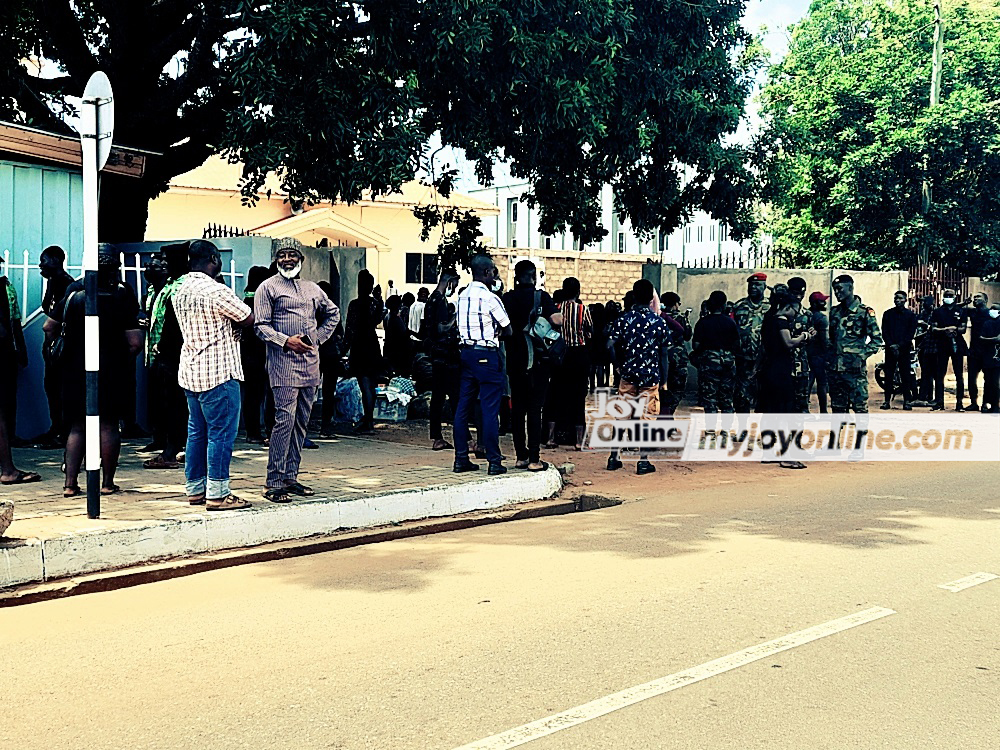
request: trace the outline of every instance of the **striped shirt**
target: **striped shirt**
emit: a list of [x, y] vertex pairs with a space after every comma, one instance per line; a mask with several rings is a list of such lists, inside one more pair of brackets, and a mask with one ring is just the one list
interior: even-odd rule
[[561, 333], [567, 346], [585, 346], [588, 338], [592, 335], [593, 324], [589, 309], [581, 302], [574, 300], [568, 300], [560, 303], [560, 311], [562, 315]]
[[476, 345], [494, 348], [499, 348], [498, 332], [511, 324], [501, 299], [480, 282], [474, 280], [459, 296], [457, 304], [457, 320], [460, 343], [467, 346]]
[[178, 376], [178, 384], [186, 390], [199, 393], [208, 391], [230, 380], [244, 380], [236, 332], [232, 323], [244, 321], [250, 314], [246, 306], [229, 287], [200, 272], [192, 272], [181, 277], [181, 284], [173, 293], [171, 301], [183, 337]]
[[[340, 311], [316, 283], [298, 278], [288, 280], [277, 274], [261, 283], [254, 296], [255, 330], [257, 337], [266, 342], [268, 374], [271, 386], [311, 387], [320, 385], [321, 378], [320, 371], [319, 345], [325, 343], [333, 334], [340, 320]], [[314, 348], [311, 352], [299, 353], [284, 348], [289, 335], [304, 335], [309, 336]]]

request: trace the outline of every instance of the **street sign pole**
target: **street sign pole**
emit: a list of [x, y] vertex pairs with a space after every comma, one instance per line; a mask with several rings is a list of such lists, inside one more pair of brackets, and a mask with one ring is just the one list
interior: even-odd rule
[[83, 262], [85, 293], [84, 359], [86, 378], [85, 457], [87, 477], [87, 514], [90, 519], [100, 518], [100, 427], [98, 391], [100, 352], [98, 305], [98, 174], [107, 161], [111, 146], [114, 123], [113, 94], [107, 76], [99, 70], [90, 77], [84, 93], [81, 129], [82, 163], [84, 210], [84, 249]]

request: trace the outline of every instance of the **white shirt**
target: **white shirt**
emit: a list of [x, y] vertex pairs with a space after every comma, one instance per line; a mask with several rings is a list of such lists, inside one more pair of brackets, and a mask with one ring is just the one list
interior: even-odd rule
[[413, 333], [419, 333], [424, 314], [425, 303], [418, 300], [410, 306], [408, 321], [408, 329]]
[[511, 324], [503, 304], [499, 297], [491, 291], [481, 282], [474, 281], [458, 296], [457, 311], [457, 320], [460, 343], [464, 345], [476, 345], [499, 348], [498, 332]]

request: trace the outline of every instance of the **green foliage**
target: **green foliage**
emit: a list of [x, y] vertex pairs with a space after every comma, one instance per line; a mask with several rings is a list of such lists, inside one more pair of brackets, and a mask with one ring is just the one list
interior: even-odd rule
[[[513, 177], [533, 184], [527, 200], [540, 211], [540, 233], [549, 234], [566, 229], [586, 243], [603, 237], [598, 208], [600, 188], [613, 185], [617, 209], [641, 231], [675, 228], [692, 209], [703, 208], [732, 226], [737, 237], [753, 229], [748, 212], [749, 183], [743, 150], [723, 144], [739, 123], [755, 57], [739, 24], [743, 1], [711, 0], [698, 4], [677, 0], [402, 0], [342, 5], [318, 0], [287, 0], [247, 16], [254, 37], [235, 54], [234, 79], [242, 104], [230, 111], [227, 149], [247, 166], [245, 195], [252, 195], [270, 171], [278, 171], [288, 192], [305, 200], [358, 199], [364, 191], [387, 193], [420, 172], [440, 188], [442, 178], [431, 169], [427, 142], [437, 133], [443, 145], [461, 148], [474, 163], [480, 181], [490, 184], [496, 159], [506, 159]], [[461, 261], [475, 250], [453, 246]]]
[[[784, 262], [807, 266], [887, 269], [911, 266], [922, 251], [974, 274], [989, 274], [1000, 270], [1000, 107], [1000, 35], [984, 9], [946, 3], [944, 73], [940, 106], [928, 109], [932, 52], [933, 18], [930, 4], [913, 0], [815, 0], [806, 19], [793, 28], [788, 57], [771, 69], [762, 97], [763, 128], [755, 153], [763, 180], [763, 198], [773, 213], [767, 224]], [[933, 189], [933, 202], [927, 214], [922, 213], [922, 183], [926, 177]]]
[[[292, 201], [355, 200], [391, 192], [419, 175], [447, 194], [454, 174], [434, 168], [428, 143], [460, 148], [475, 164], [478, 177], [489, 184], [496, 159], [506, 160], [513, 178], [533, 184], [528, 202], [539, 209], [541, 233], [567, 230], [586, 244], [602, 237], [597, 197], [605, 184], [613, 186], [617, 210], [641, 232], [673, 229], [695, 209], [705, 209], [740, 237], [752, 232], [746, 153], [725, 141], [737, 128], [759, 54], [739, 24], [745, 0], [393, 0], [348, 2], [328, 0], [5, 0], [0, 5], [0, 115], [47, 127], [63, 127], [51, 111], [63, 108], [66, 95], [79, 95], [94, 69], [107, 72], [116, 91], [116, 141], [161, 152], [139, 185], [107, 179], [102, 189], [114, 211], [101, 226], [117, 223], [123, 237], [141, 236], [147, 202], [175, 175], [194, 168], [212, 153], [223, 152], [245, 164], [243, 193], [251, 203], [268, 172], [276, 172]], [[442, 251], [459, 262], [477, 250], [474, 217], [432, 206], [421, 217], [448, 230]], [[30, 53], [57, 64], [61, 74], [48, 80], [29, 75], [20, 61]]]

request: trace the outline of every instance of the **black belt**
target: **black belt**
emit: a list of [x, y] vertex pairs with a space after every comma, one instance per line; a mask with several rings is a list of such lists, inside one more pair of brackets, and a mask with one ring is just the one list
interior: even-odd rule
[[489, 346], [482, 344], [464, 344], [460, 344], [460, 348], [465, 349], [477, 350], [482, 351], [491, 351], [498, 352], [500, 347], [496, 346]]

